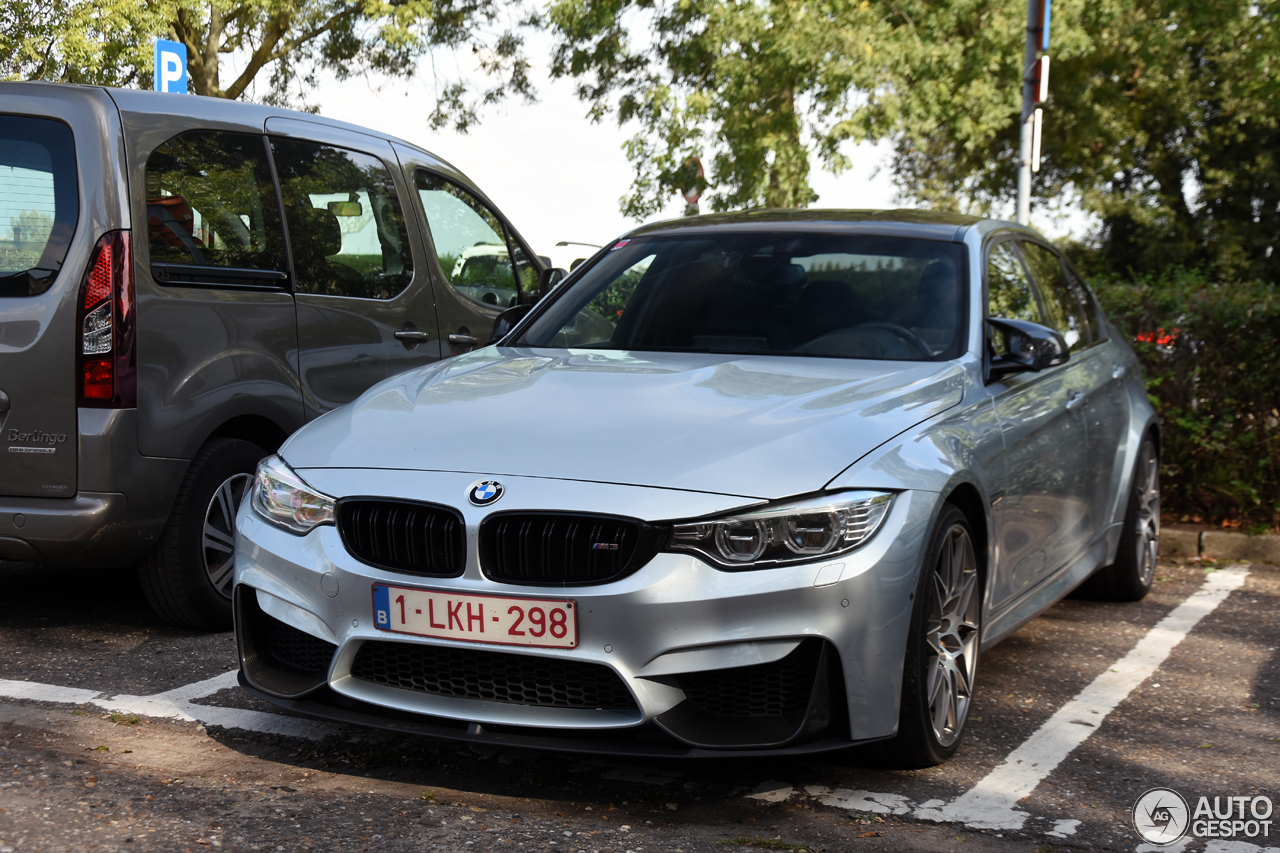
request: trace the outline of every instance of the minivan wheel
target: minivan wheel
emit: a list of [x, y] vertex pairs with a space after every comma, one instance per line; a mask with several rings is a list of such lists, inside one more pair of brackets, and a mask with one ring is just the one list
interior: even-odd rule
[[169, 520], [159, 542], [139, 567], [139, 577], [150, 604], [162, 616], [173, 623], [201, 630], [229, 630], [231, 626], [235, 514], [251, 483], [256, 465], [267, 453], [249, 441], [226, 438], [212, 440], [201, 448], [189, 466]]
[[942, 511], [929, 545], [916, 591], [905, 658], [898, 735], [880, 745], [877, 751], [882, 762], [899, 768], [919, 768], [937, 765], [952, 757], [960, 745], [974, 695], [981, 631], [981, 585], [973, 539], [965, 514], [949, 503]]
[[1160, 528], [1160, 499], [1159, 460], [1154, 439], [1148, 435], [1139, 448], [1126, 505], [1126, 510], [1115, 562], [1095, 572], [1077, 591], [1077, 597], [1106, 601], [1131, 602], [1143, 599], [1151, 589], [1158, 557]]

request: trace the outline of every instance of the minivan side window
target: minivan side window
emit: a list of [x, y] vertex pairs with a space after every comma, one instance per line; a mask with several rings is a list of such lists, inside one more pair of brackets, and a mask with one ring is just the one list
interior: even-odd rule
[[1024, 240], [1019, 242], [1033, 280], [1037, 286], [1043, 301], [1048, 324], [1062, 335], [1071, 352], [1075, 352], [1087, 346], [1092, 342], [1086, 317], [1083, 311], [1074, 283], [1069, 279], [1057, 254], [1044, 246]]
[[369, 154], [301, 140], [272, 137], [271, 144], [280, 183], [294, 267], [295, 292], [384, 300], [394, 298], [409, 285], [413, 272], [413, 261], [405, 221], [391, 174], [381, 160]]
[[442, 274], [454, 290], [474, 301], [504, 309], [517, 304], [520, 273], [532, 278], [536, 288], [536, 271], [521, 252], [520, 262], [513, 262], [503, 224], [485, 205], [461, 187], [438, 176], [420, 170], [416, 174], [416, 185]]
[[190, 131], [168, 140], [149, 155], [146, 172], [148, 238], [152, 263], [282, 271], [286, 269], [278, 205], [262, 136], [222, 131]]
[[0, 126], [0, 297], [40, 295], [52, 285], [64, 261], [78, 217], [78, 187], [73, 136], [68, 126], [53, 120], [18, 116], [3, 116]]

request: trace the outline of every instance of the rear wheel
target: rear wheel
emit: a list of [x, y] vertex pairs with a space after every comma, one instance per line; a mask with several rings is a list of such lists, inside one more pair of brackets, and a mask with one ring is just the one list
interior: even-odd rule
[[1153, 438], [1147, 436], [1140, 446], [1126, 505], [1126, 512], [1115, 562], [1099, 570], [1080, 587], [1078, 593], [1080, 597], [1112, 601], [1139, 601], [1147, 595], [1153, 582], [1159, 547], [1160, 523], [1160, 492], [1158, 456]]
[[948, 760], [959, 747], [973, 698], [978, 664], [981, 621], [981, 586], [971, 530], [963, 512], [948, 504], [941, 514], [929, 546], [917, 590], [906, 653], [898, 735], [880, 747], [880, 758], [893, 766], [911, 768], [932, 766]]
[[251, 483], [257, 462], [267, 454], [257, 445], [238, 439], [215, 439], [201, 448], [188, 469], [164, 533], [154, 549], [139, 567], [139, 576], [150, 605], [162, 616], [173, 623], [201, 630], [229, 630], [231, 626], [231, 598], [234, 562], [234, 519], [239, 506]]

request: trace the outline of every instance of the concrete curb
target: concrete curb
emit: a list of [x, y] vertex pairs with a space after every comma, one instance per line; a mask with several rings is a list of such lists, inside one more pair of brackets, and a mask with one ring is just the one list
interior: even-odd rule
[[1227, 561], [1245, 560], [1276, 565], [1280, 565], [1280, 535], [1273, 534], [1251, 535], [1237, 532], [1180, 530], [1167, 527], [1161, 530], [1160, 545], [1160, 556], [1167, 559], [1202, 558]]

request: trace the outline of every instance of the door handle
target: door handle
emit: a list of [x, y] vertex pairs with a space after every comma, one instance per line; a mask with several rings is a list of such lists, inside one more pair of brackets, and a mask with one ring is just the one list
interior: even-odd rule
[[1115, 365], [1111, 374], [1113, 379], [1118, 380], [1124, 376], [1126, 372], [1126, 367], [1122, 365]]
[[1082, 393], [1071, 391], [1073, 392], [1069, 392], [1066, 404], [1066, 409], [1069, 411], [1073, 411], [1081, 406], [1085, 401], [1086, 397]]
[[477, 338], [468, 334], [459, 334], [455, 333], [448, 336], [449, 343], [461, 346], [477, 344]]
[[394, 337], [398, 340], [408, 342], [425, 342], [429, 340], [429, 333], [424, 331], [410, 330], [402, 330], [394, 332]]

